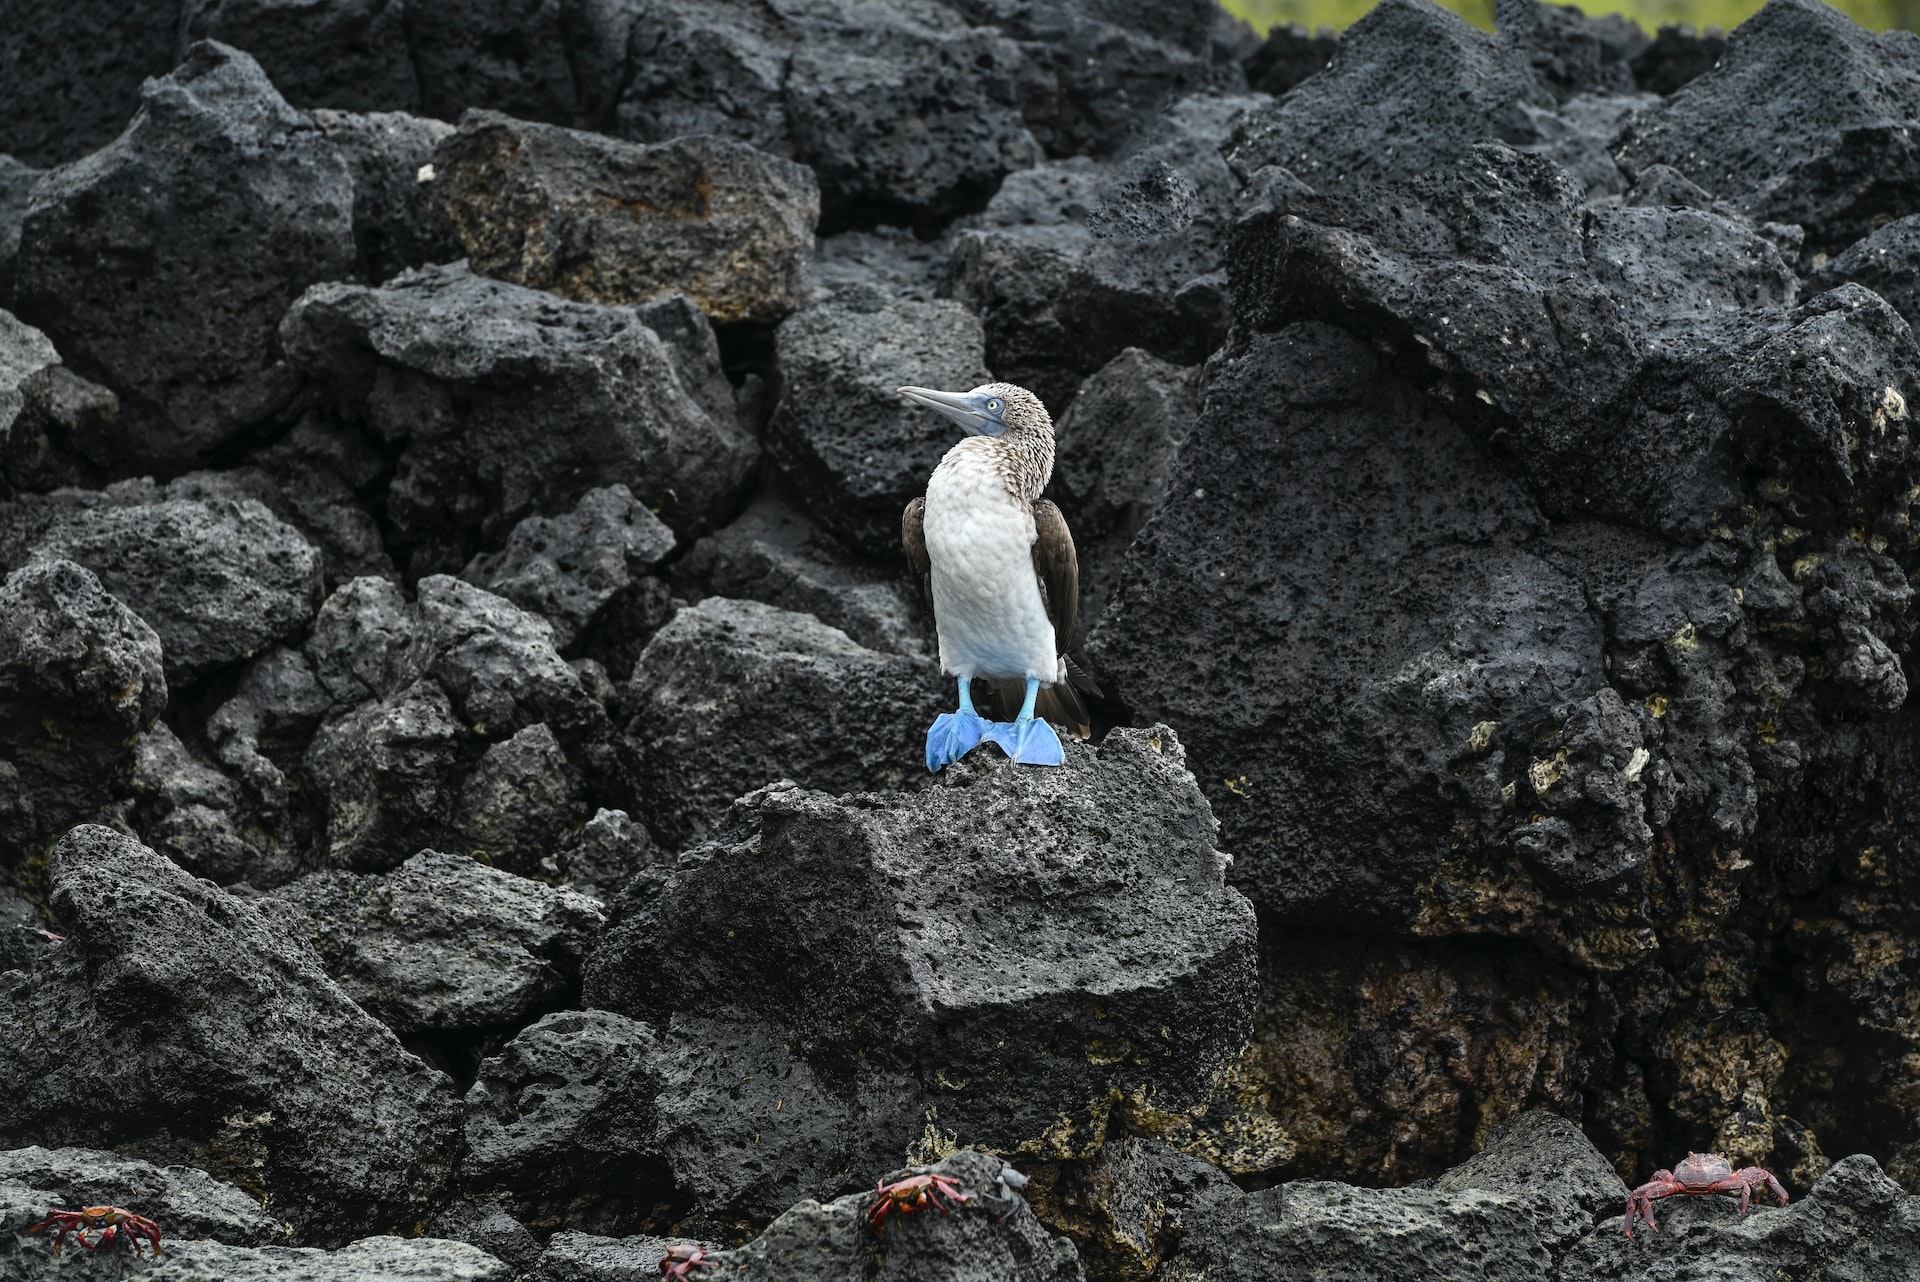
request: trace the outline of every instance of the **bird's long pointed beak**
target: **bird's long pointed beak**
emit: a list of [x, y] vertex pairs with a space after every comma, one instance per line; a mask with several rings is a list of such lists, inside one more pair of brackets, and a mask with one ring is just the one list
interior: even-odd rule
[[903, 385], [896, 390], [911, 400], [942, 413], [957, 423], [971, 435], [987, 434], [986, 429], [992, 424], [977, 404], [977, 398], [971, 393], [948, 392]]

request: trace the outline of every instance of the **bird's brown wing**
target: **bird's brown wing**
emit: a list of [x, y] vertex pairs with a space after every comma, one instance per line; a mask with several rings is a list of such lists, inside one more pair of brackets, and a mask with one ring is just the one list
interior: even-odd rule
[[1032, 551], [1032, 559], [1048, 615], [1054, 626], [1057, 652], [1064, 653], [1070, 644], [1077, 624], [1078, 606], [1078, 571], [1076, 550], [1065, 519], [1054, 502], [1042, 499], [1032, 505], [1036, 536]]
[[909, 501], [903, 513], [902, 524], [902, 541], [914, 582], [924, 604], [931, 611], [933, 603], [931, 588], [931, 566], [924, 535], [924, 521], [925, 501], [922, 496]]

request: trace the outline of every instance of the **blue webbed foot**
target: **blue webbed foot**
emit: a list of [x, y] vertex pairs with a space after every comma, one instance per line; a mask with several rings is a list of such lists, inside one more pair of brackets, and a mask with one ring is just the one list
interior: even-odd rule
[[940, 715], [929, 730], [926, 745], [926, 763], [930, 771], [937, 772], [949, 763], [958, 760], [980, 743], [988, 732], [989, 725], [970, 708], [964, 708], [958, 711]]
[[1027, 717], [1011, 723], [990, 723], [984, 738], [1001, 746], [1015, 762], [1028, 765], [1059, 766], [1064, 764], [1064, 750], [1056, 731], [1045, 719]]

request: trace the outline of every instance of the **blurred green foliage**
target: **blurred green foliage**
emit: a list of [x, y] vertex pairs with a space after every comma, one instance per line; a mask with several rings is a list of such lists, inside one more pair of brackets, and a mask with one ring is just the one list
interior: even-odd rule
[[[1652, 32], [1662, 25], [1687, 24], [1699, 29], [1716, 27], [1729, 30], [1762, 7], [1763, 0], [1580, 0], [1577, 7], [1591, 14], [1621, 14], [1630, 17]], [[1345, 28], [1373, 7], [1375, 0], [1221, 0], [1225, 7], [1263, 32], [1275, 25], [1296, 24], [1310, 28]], [[1835, 6], [1869, 29], [1920, 29], [1920, 0], [1843, 0]], [[1494, 0], [1438, 0], [1480, 27], [1492, 29], [1494, 25]]]

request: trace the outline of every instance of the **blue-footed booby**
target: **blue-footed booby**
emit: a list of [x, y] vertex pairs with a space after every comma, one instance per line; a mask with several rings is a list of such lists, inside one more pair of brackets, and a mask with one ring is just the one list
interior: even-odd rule
[[[956, 421], [969, 434], [948, 451], [929, 480], [926, 495], [909, 503], [903, 515], [903, 543], [915, 577], [934, 610], [942, 669], [958, 679], [958, 711], [939, 716], [927, 735], [926, 762], [935, 772], [985, 740], [999, 744], [1016, 762], [1060, 766], [1065, 754], [1050, 719], [1084, 740], [1091, 729], [1084, 704], [1070, 682], [1077, 674], [1063, 653], [1075, 627], [1078, 605], [1078, 557], [1060, 509], [1040, 496], [1053, 471], [1053, 423], [1040, 399], [1022, 386], [993, 382], [964, 393], [901, 386], [899, 393]], [[975, 710], [970, 686], [976, 676], [995, 683], [997, 700], [1024, 681], [1024, 697], [1013, 723], [984, 721]]]

